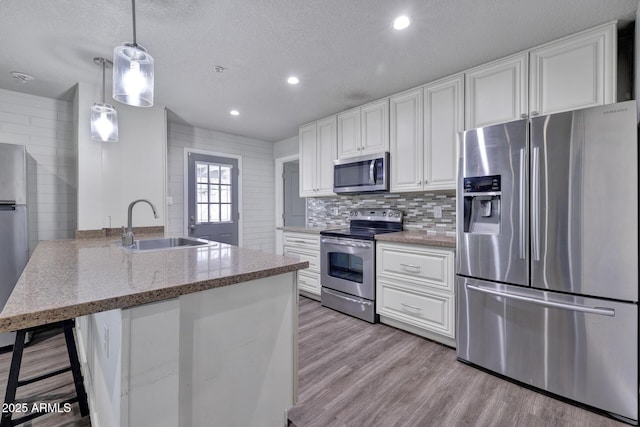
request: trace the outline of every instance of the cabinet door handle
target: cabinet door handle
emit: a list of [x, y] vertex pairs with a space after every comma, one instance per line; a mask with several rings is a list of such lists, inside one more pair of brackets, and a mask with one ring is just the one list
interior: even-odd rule
[[521, 113], [521, 118], [524, 119], [528, 117], [529, 116], [525, 113], [523, 113], [522, 115]]
[[298, 283], [301, 284], [306, 285], [307, 283], [303, 280], [298, 279]]
[[306, 244], [307, 242], [303, 240], [290, 240], [291, 242], [296, 243], [301, 243]]
[[423, 310], [420, 307], [404, 303], [401, 302], [400, 304], [404, 307], [409, 308], [418, 312], [420, 312]]
[[418, 273], [420, 270], [420, 266], [408, 264], [401, 263], [400, 265], [402, 266], [404, 270], [410, 272], [414, 273]]
[[423, 182], [419, 180], [418, 182], [417, 180], [417, 185], [421, 185], [422, 183]]
[[532, 114], [530, 115], [534, 116], [538, 116], [540, 114], [536, 111], [534, 111], [530, 113]]

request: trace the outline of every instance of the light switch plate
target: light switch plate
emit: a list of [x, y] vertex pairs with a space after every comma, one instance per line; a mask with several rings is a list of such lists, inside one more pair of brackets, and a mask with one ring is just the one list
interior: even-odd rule
[[442, 207], [440, 206], [435, 206], [434, 209], [434, 218], [442, 218]]

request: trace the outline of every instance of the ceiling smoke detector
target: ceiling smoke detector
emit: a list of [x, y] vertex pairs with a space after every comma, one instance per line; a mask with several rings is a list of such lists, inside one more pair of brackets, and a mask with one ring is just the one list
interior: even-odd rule
[[12, 77], [24, 83], [26, 82], [35, 80], [35, 77], [31, 75], [24, 73], [15, 71], [11, 71], [10, 74]]
[[225, 68], [219, 65], [215, 65], [217, 66], [213, 66], [213, 70], [218, 73], [222, 73], [225, 69]]

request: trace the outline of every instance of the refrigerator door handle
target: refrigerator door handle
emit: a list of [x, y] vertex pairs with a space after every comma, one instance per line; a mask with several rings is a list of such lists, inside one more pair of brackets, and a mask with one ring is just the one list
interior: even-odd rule
[[531, 187], [531, 201], [532, 205], [531, 210], [532, 213], [531, 220], [532, 250], [533, 254], [532, 255], [534, 261], [540, 261], [540, 244], [539, 240], [540, 214], [539, 204], [540, 206], [539, 171], [539, 147], [532, 147]]
[[492, 295], [525, 302], [544, 306], [592, 314], [614, 317], [615, 315], [615, 310], [610, 308], [602, 307], [589, 307], [544, 300], [520, 295], [506, 293], [473, 285], [467, 285], [467, 288], [476, 291]]
[[519, 193], [519, 253], [520, 259], [526, 259], [526, 216], [525, 218], [526, 212], [526, 187], [525, 189], [526, 179], [525, 173], [526, 169], [526, 155], [524, 149], [520, 149], [520, 160]]

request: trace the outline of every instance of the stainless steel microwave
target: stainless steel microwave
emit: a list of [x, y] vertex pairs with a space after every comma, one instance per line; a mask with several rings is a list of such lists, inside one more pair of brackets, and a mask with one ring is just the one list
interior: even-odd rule
[[380, 153], [363, 156], [337, 160], [334, 161], [334, 184], [333, 191], [338, 194], [353, 193], [376, 192], [385, 192], [389, 191], [389, 151]]

